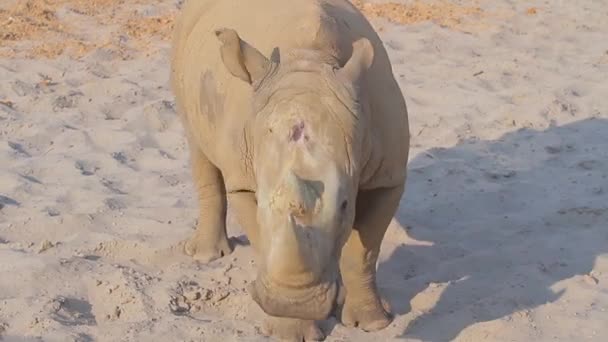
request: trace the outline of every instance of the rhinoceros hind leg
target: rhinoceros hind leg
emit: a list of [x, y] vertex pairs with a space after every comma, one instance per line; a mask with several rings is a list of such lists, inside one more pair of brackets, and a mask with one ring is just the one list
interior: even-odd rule
[[206, 156], [194, 144], [190, 144], [191, 155], [192, 173], [195, 186], [198, 194], [199, 210], [199, 218], [197, 227], [193, 236], [184, 245], [185, 253], [202, 262], [209, 262], [231, 253], [232, 247], [229, 242], [226, 231], [226, 214], [227, 210], [226, 193], [224, 182], [220, 170], [210, 162]]
[[343, 248], [340, 263], [340, 269], [345, 291], [344, 303], [341, 312], [341, 322], [347, 326], [355, 326], [366, 331], [373, 331], [383, 329], [391, 323], [392, 317], [388, 303], [379, 297], [376, 282], [376, 265], [381, 243], [387, 228], [398, 206], [403, 190], [403, 185], [398, 187], [363, 191], [359, 194], [357, 202], [355, 223], [352, 232]]

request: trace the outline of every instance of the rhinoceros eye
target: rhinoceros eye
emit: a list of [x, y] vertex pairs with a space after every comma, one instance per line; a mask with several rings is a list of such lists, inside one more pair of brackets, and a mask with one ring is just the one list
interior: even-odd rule
[[344, 211], [346, 210], [348, 203], [348, 201], [346, 200], [344, 200], [341, 205], [341, 210]]

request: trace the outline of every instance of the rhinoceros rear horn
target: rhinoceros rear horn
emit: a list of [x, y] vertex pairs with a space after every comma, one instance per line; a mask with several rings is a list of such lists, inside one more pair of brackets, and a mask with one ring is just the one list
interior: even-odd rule
[[222, 44], [220, 50], [223, 63], [230, 73], [250, 84], [254, 83], [264, 75], [270, 67], [271, 61], [267, 58], [255, 48], [240, 38], [236, 31], [232, 29], [223, 28], [215, 31], [216, 36]]
[[353, 51], [350, 58], [341, 69], [337, 72], [339, 76], [349, 83], [356, 84], [364, 73], [371, 67], [374, 56], [374, 50], [370, 41], [367, 38], [363, 37], [353, 42]]

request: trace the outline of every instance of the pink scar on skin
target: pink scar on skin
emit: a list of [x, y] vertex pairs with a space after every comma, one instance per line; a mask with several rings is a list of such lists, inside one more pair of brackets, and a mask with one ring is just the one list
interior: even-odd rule
[[293, 126], [290, 132], [289, 139], [290, 142], [296, 142], [300, 141], [303, 136], [306, 141], [310, 140], [309, 139], [309, 136], [304, 133], [305, 127], [305, 126], [304, 122], [299, 122]]

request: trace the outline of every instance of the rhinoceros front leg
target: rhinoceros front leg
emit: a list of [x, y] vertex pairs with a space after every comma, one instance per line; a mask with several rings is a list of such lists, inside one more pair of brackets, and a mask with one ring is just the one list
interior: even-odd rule
[[[324, 335], [317, 325], [315, 321], [280, 317], [275, 317], [264, 314], [265, 316], [262, 327], [262, 333], [267, 336], [271, 336], [286, 341], [323, 341]], [[234, 210], [237, 219], [239, 223], [244, 229], [251, 244], [258, 255], [260, 247], [259, 242], [259, 230], [257, 222], [257, 206], [254, 193], [250, 192], [238, 192], [229, 194], [229, 198], [231, 206]]]
[[342, 250], [340, 262], [340, 270], [345, 289], [345, 297], [341, 317], [342, 323], [347, 326], [357, 326], [366, 331], [373, 331], [383, 329], [393, 320], [387, 303], [379, 297], [376, 282], [376, 263], [383, 238], [387, 228], [398, 206], [403, 190], [403, 185], [393, 188], [376, 189], [360, 192], [357, 199], [355, 223], [352, 232]]
[[256, 252], [257, 253], [259, 247], [258, 242], [259, 231], [257, 223], [257, 206], [254, 192], [244, 191], [239, 192], [235, 192], [228, 195], [231, 207], [234, 209], [234, 213], [240, 225], [244, 229], [248, 239]]
[[225, 185], [220, 170], [208, 160], [204, 153], [193, 144], [190, 144], [192, 171], [193, 179], [198, 196], [199, 210], [199, 218], [197, 227], [195, 233], [186, 243], [184, 248], [186, 253], [194, 258], [203, 262], [209, 262], [231, 253], [232, 249], [227, 238], [226, 227], [226, 215], [227, 209]]

